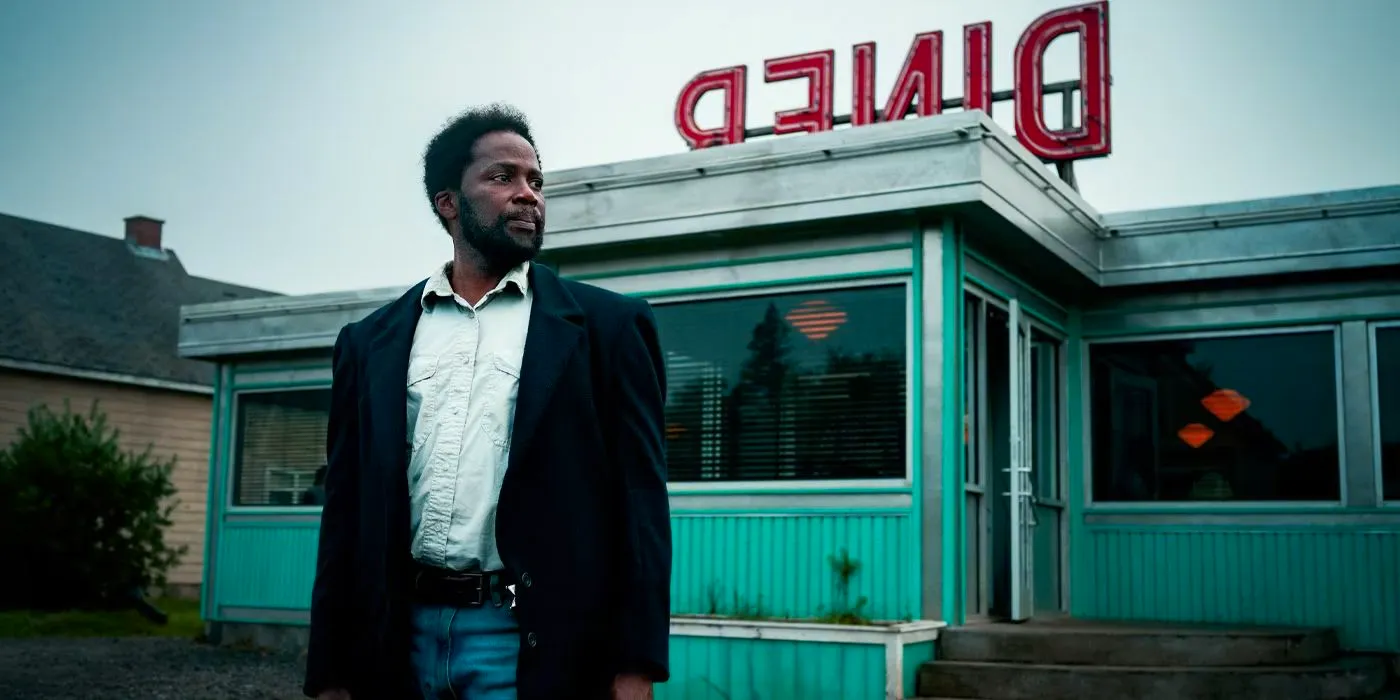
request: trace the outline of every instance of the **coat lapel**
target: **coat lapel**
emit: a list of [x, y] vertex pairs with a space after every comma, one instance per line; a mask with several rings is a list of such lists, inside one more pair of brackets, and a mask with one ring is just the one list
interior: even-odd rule
[[511, 449], [510, 468], [516, 467], [536, 433], [555, 388], [583, 338], [583, 312], [556, 275], [546, 267], [537, 263], [530, 266], [530, 276], [534, 297], [523, 355], [515, 418], [512, 433], [512, 445], [520, 447]]

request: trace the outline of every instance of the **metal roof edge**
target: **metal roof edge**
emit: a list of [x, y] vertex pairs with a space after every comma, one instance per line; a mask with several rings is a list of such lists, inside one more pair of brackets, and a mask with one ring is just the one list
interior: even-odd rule
[[223, 319], [273, 314], [316, 312], [341, 308], [353, 308], [381, 305], [397, 299], [417, 282], [399, 286], [270, 297], [261, 297], [181, 306], [181, 324], [216, 318]]
[[846, 155], [861, 155], [872, 151], [916, 149], [938, 142], [967, 138], [976, 130], [983, 131], [996, 124], [980, 112], [958, 112], [820, 132], [765, 138], [717, 147], [673, 153], [659, 156], [547, 172], [544, 193], [546, 197], [567, 196], [609, 187], [674, 180], [769, 167], [799, 164], [809, 159], [821, 159]]
[[1228, 228], [1297, 221], [1367, 215], [1400, 211], [1400, 186], [1380, 186], [1265, 198], [1238, 200], [1208, 204], [1119, 212], [1103, 215], [1100, 220], [1114, 236], [1131, 236], [1186, 232], [1195, 230]]

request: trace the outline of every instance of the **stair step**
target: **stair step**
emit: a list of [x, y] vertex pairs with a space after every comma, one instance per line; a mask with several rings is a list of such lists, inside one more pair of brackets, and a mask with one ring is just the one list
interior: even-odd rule
[[1199, 666], [1227, 667], [1309, 665], [1321, 663], [1336, 656], [1340, 647], [1333, 629], [1224, 628], [1093, 624], [1018, 625], [993, 624], [946, 629], [940, 638], [938, 659], [954, 661], [1017, 662], [1057, 665], [1144, 666], [1188, 667]]
[[1340, 657], [1326, 663], [1303, 666], [1263, 667], [1195, 667], [1063, 665], [960, 661], [937, 661], [921, 664], [916, 681], [919, 697], [1013, 700], [1022, 698], [1080, 700], [1087, 698], [1133, 698], [1139, 700], [1173, 700], [1181, 698], [1245, 700], [1253, 698], [1276, 700], [1353, 699], [1377, 693], [1385, 686], [1387, 672], [1383, 661], [1372, 656]]

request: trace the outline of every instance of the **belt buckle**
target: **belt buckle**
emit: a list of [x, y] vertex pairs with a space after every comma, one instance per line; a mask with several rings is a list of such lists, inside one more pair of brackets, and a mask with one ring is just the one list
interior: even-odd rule
[[467, 601], [470, 604], [477, 606], [484, 606], [486, 597], [486, 582], [484, 573], [468, 572], [457, 572], [444, 577], [446, 581], [454, 583], [469, 581], [475, 579], [477, 582], [477, 597], [475, 602]]

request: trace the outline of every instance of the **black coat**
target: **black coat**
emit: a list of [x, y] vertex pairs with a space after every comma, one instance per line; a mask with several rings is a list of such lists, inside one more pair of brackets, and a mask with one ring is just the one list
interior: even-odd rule
[[[604, 697], [616, 672], [644, 672], [660, 683], [668, 677], [671, 541], [662, 419], [666, 382], [654, 318], [648, 303], [563, 278], [535, 263], [530, 273], [534, 299], [523, 358], [511, 451], [498, 505], [497, 543], [503, 561], [519, 581], [516, 613], [520, 628], [519, 699]], [[329, 687], [346, 687], [356, 700], [418, 697], [409, 664], [407, 571], [411, 561], [406, 425], [406, 373], [414, 331], [421, 312], [422, 282], [401, 297], [341, 331], [334, 347], [326, 490], [310, 619], [311, 625], [304, 693], [311, 697]]]

